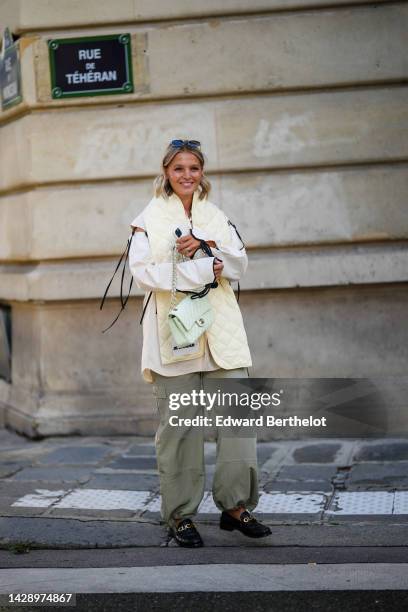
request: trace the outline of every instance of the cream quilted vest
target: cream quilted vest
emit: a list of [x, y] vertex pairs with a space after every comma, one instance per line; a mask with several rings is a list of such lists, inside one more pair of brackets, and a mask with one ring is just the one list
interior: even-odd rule
[[[221, 368], [228, 369], [251, 366], [252, 362], [240, 309], [229, 281], [225, 278], [221, 278], [216, 289], [211, 289], [208, 296], [214, 311], [215, 319], [210, 328], [205, 332], [211, 353], [215, 361]], [[187, 218], [180, 198], [174, 194], [167, 199], [163, 197], [153, 198], [143, 212], [153, 261], [158, 264], [171, 261], [171, 252], [175, 239], [175, 229], [180, 226], [186, 227]], [[230, 231], [226, 215], [214, 204], [207, 199], [199, 200], [199, 192], [195, 191], [193, 198], [192, 209], [192, 224], [218, 238], [225, 245], [230, 244]], [[201, 337], [197, 352], [184, 357], [174, 356], [172, 338], [167, 319], [171, 296], [170, 291], [156, 291], [156, 298], [159, 340], [162, 364], [167, 364], [182, 360], [196, 358], [204, 353], [204, 335]], [[184, 299], [185, 294], [177, 293], [177, 301]]]

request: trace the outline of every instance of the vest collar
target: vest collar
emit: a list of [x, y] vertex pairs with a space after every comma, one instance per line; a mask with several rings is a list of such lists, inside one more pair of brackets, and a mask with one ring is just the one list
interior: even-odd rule
[[[181, 210], [185, 215], [185, 209], [183, 204], [180, 198], [177, 194], [173, 192], [171, 196], [170, 195], [168, 199], [172, 206], [176, 207]], [[193, 194], [191, 213], [192, 217], [196, 208], [197, 208], [198, 202], [200, 202], [199, 197], [200, 193], [199, 189], [196, 189]]]

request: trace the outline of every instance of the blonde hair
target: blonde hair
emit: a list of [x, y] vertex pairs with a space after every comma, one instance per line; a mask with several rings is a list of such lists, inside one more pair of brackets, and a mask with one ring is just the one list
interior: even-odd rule
[[[168, 197], [173, 194], [173, 190], [168, 179], [166, 177], [165, 170], [177, 154], [184, 151], [191, 153], [196, 156], [203, 170], [204, 168], [205, 160], [204, 155], [200, 149], [186, 144], [180, 147], [175, 147], [170, 143], [167, 147], [162, 160], [162, 172], [154, 179], [154, 193], [155, 197], [163, 196]], [[200, 190], [199, 199], [203, 199], [209, 195], [211, 188], [211, 184], [204, 174], [203, 175], [199, 184]]]

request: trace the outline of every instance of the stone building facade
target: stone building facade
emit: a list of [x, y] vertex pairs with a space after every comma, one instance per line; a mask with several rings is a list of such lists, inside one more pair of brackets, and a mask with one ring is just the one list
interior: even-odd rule
[[[60, 434], [152, 433], [156, 418], [150, 388], [140, 376], [141, 328], [139, 324], [142, 295], [136, 288], [124, 314], [108, 333], [101, 333], [118, 311], [118, 284], [112, 287], [112, 298], [100, 312], [99, 301], [129, 234], [129, 223], [150, 199], [164, 146], [175, 136], [200, 139], [208, 160], [207, 173], [213, 185], [212, 199], [226, 211], [246, 241], [250, 264], [242, 284], [240, 301], [253, 354], [253, 377], [331, 377], [400, 376], [406, 374], [408, 351], [408, 225], [407, 202], [408, 117], [407, 54], [408, 7], [406, 2], [335, 0], [131, 0], [70, 0], [1, 0], [0, 25], [9, 26], [20, 47], [23, 102], [0, 113], [0, 294], [3, 327], [8, 329], [11, 348], [11, 375], [0, 380], [0, 399], [3, 423], [32, 437]], [[130, 94], [52, 99], [47, 39], [112, 34], [130, 33], [134, 89]]]

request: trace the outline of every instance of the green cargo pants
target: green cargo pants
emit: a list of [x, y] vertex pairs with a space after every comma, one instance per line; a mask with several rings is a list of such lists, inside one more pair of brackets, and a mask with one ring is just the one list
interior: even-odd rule
[[[169, 424], [169, 417], [175, 414], [179, 417], [193, 418], [208, 413], [203, 406], [180, 406], [176, 413], [169, 409], [169, 397], [171, 393], [189, 393], [193, 390], [206, 390], [206, 379], [211, 378], [248, 378], [248, 368], [240, 368], [232, 370], [219, 370], [193, 373], [174, 377], [166, 377], [155, 373], [153, 388], [161, 421], [156, 433], [155, 442], [161, 494], [161, 514], [164, 521], [171, 527], [175, 525], [174, 519], [190, 517], [196, 513], [205, 491], [204, 439], [205, 429], [192, 426], [175, 427]], [[243, 505], [249, 510], [254, 510], [259, 500], [258, 483], [258, 471], [256, 447], [256, 436], [238, 437], [224, 436], [218, 427], [216, 443], [216, 463], [212, 489], [214, 504], [221, 510], [227, 510]]]

